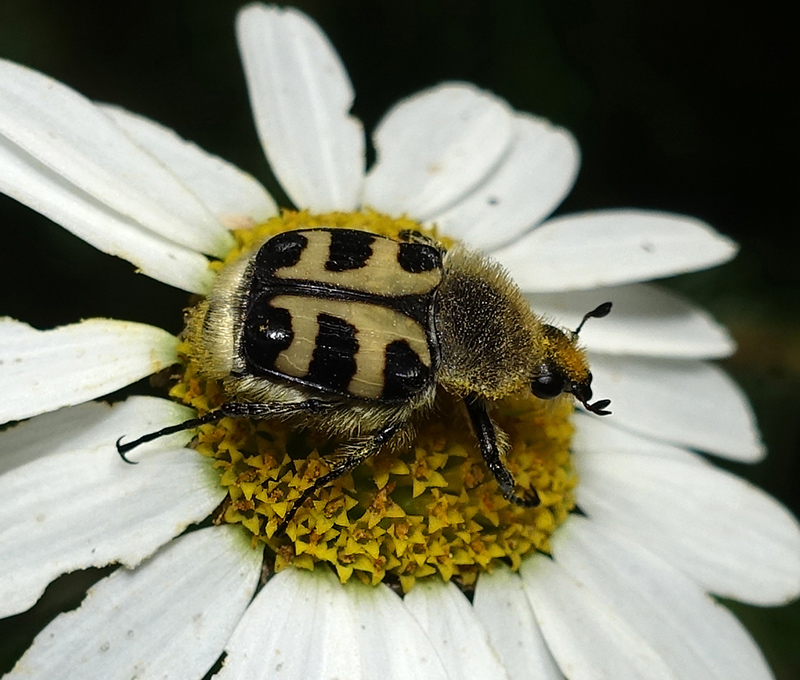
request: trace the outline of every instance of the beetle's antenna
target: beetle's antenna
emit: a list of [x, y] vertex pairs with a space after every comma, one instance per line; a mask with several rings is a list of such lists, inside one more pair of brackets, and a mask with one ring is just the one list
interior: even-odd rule
[[585, 314], [573, 334], [577, 337], [587, 320], [591, 318], [602, 318], [606, 316], [610, 313], [612, 306], [612, 302], [609, 301], [601, 304], [591, 311]]
[[[601, 416], [608, 415], [612, 412], [606, 409], [612, 402], [608, 399], [599, 400], [590, 404], [588, 400], [591, 396], [591, 389], [586, 389], [579, 393], [575, 394], [574, 388], [573, 392], [583, 406], [590, 412]], [[599, 305], [594, 309], [585, 314], [578, 326], [572, 334], [576, 339], [587, 320], [591, 318], [602, 318], [608, 315], [612, 308], [612, 302], [608, 301]]]
[[611, 402], [609, 399], [604, 399], [596, 401], [592, 405], [586, 402], [582, 402], [582, 405], [589, 411], [597, 415], [603, 416], [604, 415], [608, 415], [612, 412], [607, 409]]

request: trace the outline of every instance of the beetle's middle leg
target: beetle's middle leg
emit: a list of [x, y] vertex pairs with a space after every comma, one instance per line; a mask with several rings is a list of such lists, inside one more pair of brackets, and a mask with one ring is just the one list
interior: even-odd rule
[[377, 454], [385, 444], [389, 442], [405, 424], [396, 424], [386, 425], [375, 434], [366, 440], [361, 440], [362, 445], [349, 451], [336, 460], [329, 472], [315, 479], [312, 484], [303, 490], [299, 498], [295, 501], [281, 521], [276, 531], [276, 535], [282, 535], [300, 507], [319, 490], [355, 468], [369, 458]]
[[321, 400], [311, 399], [300, 402], [281, 403], [235, 402], [226, 403], [202, 416], [146, 434], [130, 442], [121, 443], [122, 437], [117, 440], [116, 447], [119, 454], [125, 462], [135, 464], [135, 461], [128, 460], [125, 456], [128, 452], [142, 444], [168, 435], [198, 427], [202, 425], [214, 422], [224, 417], [263, 419], [286, 416], [302, 413], [319, 413], [335, 405]]

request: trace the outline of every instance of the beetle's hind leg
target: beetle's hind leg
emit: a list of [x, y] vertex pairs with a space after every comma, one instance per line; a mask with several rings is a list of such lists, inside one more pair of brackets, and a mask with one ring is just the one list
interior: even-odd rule
[[513, 476], [502, 461], [495, 427], [488, 413], [484, 400], [477, 396], [468, 396], [464, 400], [475, 434], [478, 440], [483, 458], [487, 466], [497, 481], [504, 498], [517, 505], [524, 507], [537, 507], [540, 503], [540, 499], [535, 489], [525, 490], [522, 495], [517, 494], [515, 490], [516, 484]]
[[232, 402], [224, 404], [218, 408], [203, 415], [144, 435], [130, 442], [121, 443], [123, 437], [119, 438], [116, 443], [117, 452], [126, 463], [136, 464], [125, 456], [128, 452], [142, 444], [175, 433], [196, 428], [202, 425], [214, 422], [224, 417], [260, 419], [288, 416], [303, 413], [319, 413], [334, 405], [321, 400], [311, 399], [303, 402], [283, 403]]
[[386, 425], [374, 435], [365, 440], [360, 440], [363, 444], [354, 448], [348, 447], [348, 451], [338, 458], [329, 472], [315, 479], [312, 484], [303, 490], [299, 498], [294, 502], [280, 522], [275, 535], [280, 536], [284, 533], [289, 523], [294, 517], [305, 501], [314, 496], [317, 491], [326, 486], [353, 469], [369, 458], [377, 454], [402, 428], [404, 423]]

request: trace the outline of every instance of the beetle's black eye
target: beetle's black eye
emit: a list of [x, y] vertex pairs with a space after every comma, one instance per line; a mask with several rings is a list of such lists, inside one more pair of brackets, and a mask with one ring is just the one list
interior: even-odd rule
[[550, 374], [543, 374], [532, 379], [531, 386], [531, 391], [534, 396], [543, 399], [551, 399], [556, 397], [563, 393], [566, 386], [564, 378], [558, 375]]

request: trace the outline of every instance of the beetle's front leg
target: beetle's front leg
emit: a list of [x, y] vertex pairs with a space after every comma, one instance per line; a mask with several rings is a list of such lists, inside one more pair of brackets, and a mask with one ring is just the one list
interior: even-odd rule
[[540, 503], [540, 499], [535, 489], [526, 490], [522, 495], [517, 494], [515, 490], [516, 485], [513, 476], [501, 459], [500, 451], [497, 442], [496, 428], [488, 413], [485, 401], [476, 395], [465, 397], [464, 401], [475, 434], [478, 440], [483, 458], [487, 466], [494, 476], [504, 497], [511, 502], [522, 507], [537, 507]]

